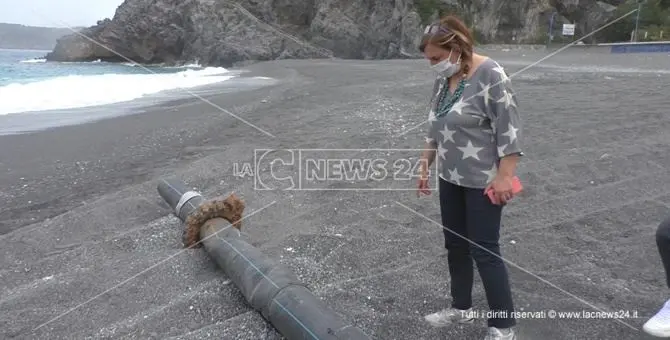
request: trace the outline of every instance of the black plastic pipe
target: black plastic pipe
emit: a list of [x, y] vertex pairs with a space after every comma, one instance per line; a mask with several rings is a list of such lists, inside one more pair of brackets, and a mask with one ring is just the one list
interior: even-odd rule
[[[325, 305], [285, 266], [273, 260], [242, 239], [238, 230], [231, 227], [230, 222], [217, 218], [208, 221], [201, 229], [200, 235], [204, 248], [242, 293], [248, 303], [276, 328], [283, 336], [290, 340], [310, 339], [315, 340], [370, 340], [368, 336], [350, 323], [346, 322], [333, 310]], [[158, 186], [158, 191], [161, 196], [175, 211], [175, 215], [184, 221], [204, 200], [199, 193], [187, 189], [183, 183], [177, 180], [161, 180]]]

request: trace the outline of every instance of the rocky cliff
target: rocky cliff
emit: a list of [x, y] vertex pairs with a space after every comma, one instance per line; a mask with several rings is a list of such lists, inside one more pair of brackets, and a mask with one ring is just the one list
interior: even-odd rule
[[594, 0], [292, 0], [126, 0], [118, 8], [113, 18], [100, 21], [97, 25], [60, 39], [53, 51], [46, 56], [49, 61], [84, 61], [100, 59], [108, 61], [132, 61], [140, 63], [162, 63], [173, 64], [195, 62], [205, 65], [229, 66], [239, 61], [291, 58], [316, 58], [331, 57], [361, 59], [416, 57], [416, 47], [424, 23], [437, 15], [437, 8], [451, 8], [472, 23], [479, 41], [502, 43], [518, 43], [537, 42], [545, 33], [549, 17], [555, 10], [571, 21], [579, 21], [577, 33], [602, 24], [611, 17], [611, 9]]

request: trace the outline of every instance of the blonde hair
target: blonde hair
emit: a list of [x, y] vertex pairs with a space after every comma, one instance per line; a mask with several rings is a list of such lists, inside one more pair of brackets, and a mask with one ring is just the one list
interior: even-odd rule
[[441, 29], [434, 33], [424, 34], [418, 49], [423, 53], [428, 44], [451, 50], [457, 50], [461, 52], [461, 57], [462, 63], [461, 70], [466, 75], [469, 71], [469, 62], [472, 60], [474, 43], [472, 33], [462, 20], [457, 17], [452, 15], [448, 15], [440, 19], [441, 20], [433, 25], [439, 25]]

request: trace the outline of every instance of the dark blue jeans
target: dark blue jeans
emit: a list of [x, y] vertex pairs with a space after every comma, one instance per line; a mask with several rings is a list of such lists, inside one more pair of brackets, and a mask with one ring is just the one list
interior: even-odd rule
[[512, 316], [514, 309], [506, 266], [501, 258], [499, 241], [502, 211], [502, 206], [492, 204], [482, 189], [466, 188], [452, 184], [440, 178], [439, 191], [442, 221], [446, 247], [448, 251], [448, 263], [451, 280], [451, 286], [452, 308], [466, 309], [472, 307], [472, 293], [474, 273], [473, 266], [473, 258], [476, 265], [483, 284], [492, 318], [488, 318], [488, 325], [499, 328], [507, 328], [515, 325], [516, 321]]
[[667, 287], [670, 288], [670, 217], [667, 217], [658, 227], [656, 233], [656, 242], [659, 253], [664, 267]]

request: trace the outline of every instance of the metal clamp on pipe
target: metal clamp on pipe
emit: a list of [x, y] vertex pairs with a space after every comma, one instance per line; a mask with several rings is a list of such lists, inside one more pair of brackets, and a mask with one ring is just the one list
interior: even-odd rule
[[[200, 228], [200, 239], [206, 251], [242, 293], [248, 303], [268, 321], [285, 337], [290, 340], [371, 340], [368, 336], [350, 323], [343, 320], [335, 311], [328, 307], [307, 288], [287, 267], [264, 255], [261, 251], [242, 239], [239, 230], [230, 227], [230, 223], [222, 218], [211, 218]], [[182, 182], [175, 180], [162, 180], [158, 187], [159, 194], [174, 210], [176, 215], [184, 222], [206, 201], [196, 192], [188, 190]]]
[[175, 211], [175, 215], [183, 221], [194, 211], [204, 200], [200, 194], [194, 191], [188, 190], [183, 182], [172, 180], [170, 181], [162, 179], [157, 188], [159, 194], [168, 204]]

